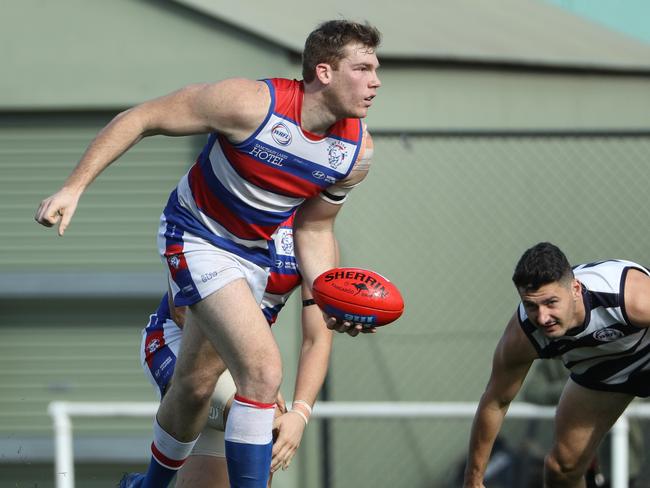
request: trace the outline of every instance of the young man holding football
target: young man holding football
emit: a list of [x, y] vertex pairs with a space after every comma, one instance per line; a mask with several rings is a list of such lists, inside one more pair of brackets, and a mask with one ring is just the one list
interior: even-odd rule
[[585, 474], [603, 437], [635, 396], [650, 397], [650, 338], [646, 331], [650, 326], [650, 273], [645, 267], [629, 261], [609, 260], [579, 265], [572, 269], [563, 253], [551, 243], [541, 243], [524, 252], [512, 277], [522, 302], [508, 324], [494, 354], [491, 376], [476, 413], [472, 428], [464, 488], [483, 488], [483, 477], [494, 441], [500, 429], [510, 403], [519, 391], [534, 359], [560, 358], [571, 373], [559, 401], [556, 414], [554, 444], [545, 459], [545, 488], [585, 488]]
[[[333, 222], [348, 192], [366, 177], [372, 153], [372, 140], [361, 119], [365, 117], [381, 84], [376, 72], [379, 66], [375, 51], [381, 37], [375, 27], [342, 20], [324, 22], [308, 36], [303, 55], [303, 81], [272, 79], [260, 81], [232, 79], [212, 84], [191, 85], [171, 94], [137, 106], [117, 116], [95, 138], [61, 189], [41, 203], [35, 219], [48, 227], [58, 223], [61, 236], [69, 224], [83, 191], [105, 168], [144, 137], [159, 134], [177, 136], [210, 132], [210, 139], [195, 164], [172, 193], [161, 218], [158, 239], [160, 253], [168, 267], [175, 305], [190, 306], [173, 384], [163, 399], [154, 424], [153, 458], [146, 476], [128, 476], [121, 487], [166, 487], [192, 449], [205, 419], [216, 380], [223, 371], [222, 357], [238, 386], [226, 429], [226, 448], [231, 485], [265, 488], [271, 462], [273, 417], [277, 392], [283, 376], [278, 347], [259, 308], [272, 258], [266, 244], [277, 228], [296, 208], [295, 237], [298, 261], [307, 287], [322, 272], [335, 266]], [[337, 330], [358, 332], [362, 325], [328, 323]]]
[[[293, 241], [292, 222], [292, 217], [280, 226], [272, 243], [277, 259], [271, 268], [261, 307], [268, 324], [272, 326], [294, 290], [300, 286], [302, 290], [302, 343], [291, 410], [287, 411], [283, 401], [278, 400], [274, 424], [275, 437], [272, 454], [271, 471], [288, 468], [299, 445], [310, 418], [312, 409], [326, 376], [332, 344], [332, 332], [325, 327], [323, 317], [304, 284], [295, 261]], [[179, 471], [175, 481], [176, 488], [227, 488], [229, 484], [225, 455], [224, 429], [230, 406], [236, 393], [236, 387], [229, 372], [225, 371], [220, 377], [211, 398], [208, 419], [187, 461]], [[163, 299], [144, 330], [141, 345], [141, 359], [145, 374], [162, 398], [169, 387], [182, 340], [185, 321], [186, 307], [175, 307], [168, 294]]]

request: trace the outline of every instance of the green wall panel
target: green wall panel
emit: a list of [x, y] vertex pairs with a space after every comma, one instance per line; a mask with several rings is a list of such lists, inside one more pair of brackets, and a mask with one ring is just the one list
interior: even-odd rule
[[5, 69], [0, 80], [0, 106], [3, 110], [112, 108], [129, 106], [167, 93], [187, 84], [213, 81], [233, 77], [258, 78], [272, 76], [285, 76], [292, 72], [286, 51], [252, 35], [247, 35], [229, 25], [173, 3], [147, 0], [114, 0], [107, 2], [92, 0], [67, 0], [59, 2], [45, 2], [37, 0], [3, 3], [3, 14], [0, 18], [0, 61]]
[[[47, 436], [51, 435], [52, 423], [47, 414], [47, 404], [54, 400], [79, 401], [156, 401], [155, 393], [142, 372], [139, 362], [140, 333], [157, 304], [156, 299], [142, 300], [99, 301], [87, 300], [34, 300], [2, 301], [0, 315], [0, 385], [0, 437]], [[75, 432], [85, 435], [110, 434], [115, 436], [131, 434], [136, 430], [147, 436], [151, 428], [151, 419], [113, 419], [80, 419], [75, 422]]]
[[58, 190], [81, 156], [86, 147], [101, 128], [114, 114], [68, 116], [59, 114], [37, 116], [0, 116], [0, 217], [0, 239], [4, 251], [0, 257], [0, 271], [7, 272], [16, 270], [38, 272], [62, 270], [123, 271], [158, 271], [162, 269], [156, 247], [158, 221], [169, 194], [194, 160], [205, 137], [175, 138], [160, 137], [145, 139], [116, 163], [110, 166], [84, 194], [70, 227], [63, 238], [57, 237], [56, 232], [36, 224], [33, 218], [41, 200]]

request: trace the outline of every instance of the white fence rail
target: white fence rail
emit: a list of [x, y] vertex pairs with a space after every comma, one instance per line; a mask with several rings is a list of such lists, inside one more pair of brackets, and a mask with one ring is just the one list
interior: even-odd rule
[[[53, 420], [55, 444], [55, 476], [56, 488], [75, 488], [72, 417], [154, 417], [159, 403], [149, 402], [117, 402], [113, 403], [69, 402], [57, 402], [49, 404], [48, 411]], [[314, 407], [313, 417], [330, 418], [473, 418], [477, 406], [476, 402], [320, 402]], [[628, 488], [628, 417], [650, 418], [650, 404], [631, 404], [613, 427], [611, 433], [612, 488]], [[555, 408], [516, 402], [509, 407], [507, 418], [554, 418]]]

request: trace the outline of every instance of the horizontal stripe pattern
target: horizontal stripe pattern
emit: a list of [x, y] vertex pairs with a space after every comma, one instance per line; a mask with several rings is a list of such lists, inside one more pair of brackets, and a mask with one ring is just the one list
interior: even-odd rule
[[[313, 140], [305, 136], [299, 124], [303, 93], [301, 82], [275, 79], [266, 81], [271, 97], [271, 105], [264, 121], [251, 137], [239, 144], [234, 145], [221, 135], [212, 134], [193, 167], [180, 181], [165, 210], [163, 218], [166, 223], [165, 237], [179, 229], [189, 234], [193, 234], [226, 250], [233, 249], [240, 257], [248, 256], [248, 251], [239, 248], [259, 248], [264, 250], [280, 224], [284, 221], [308, 198], [314, 197], [349, 174], [358, 155], [363, 138], [362, 125], [360, 119], [345, 119], [337, 122], [326, 136], [318, 140]], [[277, 112], [278, 107], [283, 107], [281, 114]]]

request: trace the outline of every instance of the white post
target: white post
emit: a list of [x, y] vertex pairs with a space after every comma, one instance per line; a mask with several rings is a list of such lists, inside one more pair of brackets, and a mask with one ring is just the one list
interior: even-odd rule
[[74, 488], [73, 442], [71, 421], [64, 402], [52, 402], [49, 406], [48, 410], [53, 420], [53, 425], [55, 433], [55, 478], [56, 488]]
[[629, 479], [628, 466], [629, 447], [628, 443], [629, 423], [624, 412], [619, 418], [612, 428], [611, 432], [612, 440], [611, 453], [612, 479], [611, 488], [628, 488], [628, 477]]

